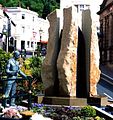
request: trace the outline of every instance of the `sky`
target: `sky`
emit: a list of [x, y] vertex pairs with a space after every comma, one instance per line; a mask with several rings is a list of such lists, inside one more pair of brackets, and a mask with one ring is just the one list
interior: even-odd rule
[[98, 12], [100, 9], [100, 5], [102, 4], [103, 0], [90, 0], [91, 7], [92, 11]]
[[92, 10], [95, 10], [93, 11], [98, 12], [100, 8], [101, 3], [102, 5], [103, 0], [66, 0], [61, 0], [61, 8], [65, 6], [66, 7], [67, 5], [67, 7], [71, 5], [72, 4], [76, 3], [76, 1], [78, 2], [77, 3], [81, 2], [79, 3], [83, 2], [83, 4], [87, 2], [89, 5], [89, 2], [92, 8]]
[[103, 0], [90, 0], [90, 6], [91, 4], [90, 8], [93, 15], [94, 19], [97, 19], [98, 22], [99, 19], [99, 15], [97, 15], [97, 13], [100, 9], [100, 5], [102, 4]]
[[103, 2], [103, 0], [61, 0], [61, 4], [60, 2], [61, 5], [61, 9], [65, 7], [63, 6], [68, 7], [73, 4], [75, 4], [76, 1], [77, 3], [81, 2], [79, 3], [83, 2], [83, 5], [85, 3], [90, 4], [91, 14], [93, 18], [93, 20], [97, 21], [97, 24], [99, 24], [99, 15], [97, 15], [97, 13], [100, 9], [100, 6]]

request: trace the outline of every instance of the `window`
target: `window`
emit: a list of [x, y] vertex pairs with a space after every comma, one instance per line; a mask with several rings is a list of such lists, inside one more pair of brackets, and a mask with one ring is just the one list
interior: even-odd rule
[[31, 42], [31, 46], [33, 49], [33, 42]]
[[21, 41], [21, 49], [25, 49], [25, 41]]
[[90, 6], [88, 5], [85, 6], [87, 7], [85, 8], [90, 9]]
[[25, 19], [25, 14], [22, 14], [22, 19]]
[[77, 9], [77, 14], [79, 12], [78, 7], [78, 5], [75, 5], [75, 6]]
[[84, 8], [84, 5], [80, 5], [80, 8]]
[[17, 14], [15, 13], [11, 14], [13, 15], [13, 19], [18, 19]]
[[33, 17], [33, 23], [34, 21], [34, 15]]
[[80, 11], [83, 11], [84, 9], [84, 5], [80, 5]]
[[30, 46], [30, 41], [27, 41], [27, 48], [31, 47]]

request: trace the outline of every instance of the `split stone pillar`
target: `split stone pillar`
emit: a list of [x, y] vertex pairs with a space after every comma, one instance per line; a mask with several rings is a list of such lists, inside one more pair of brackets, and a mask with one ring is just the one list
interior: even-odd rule
[[93, 16], [90, 11], [91, 10], [86, 10], [83, 12], [82, 21], [82, 29], [84, 36], [84, 37], [86, 41], [86, 45], [87, 43], [86, 47], [88, 51], [86, 51], [87, 67], [87, 77], [88, 75], [87, 80], [88, 78], [87, 82], [89, 85], [88, 84], [89, 90], [89, 94], [92, 95], [97, 95], [97, 84], [100, 78], [99, 60], [100, 59], [99, 50], [98, 39], [96, 26], [96, 22], [94, 20]]
[[97, 85], [100, 79], [100, 74], [101, 72], [99, 68], [99, 62], [100, 56], [99, 51], [99, 47], [98, 40], [99, 42], [97, 34], [96, 21], [95, 22], [93, 16], [92, 18], [92, 27], [91, 25], [92, 30], [91, 33], [92, 31], [91, 36], [91, 43], [90, 58], [90, 94], [95, 95], [97, 95]]
[[42, 75], [41, 73], [42, 80], [44, 84], [45, 90], [45, 95], [48, 96], [56, 96], [54, 95], [58, 94], [58, 85], [59, 85], [58, 81], [57, 66], [56, 67], [57, 63], [57, 60], [60, 47], [59, 33], [60, 17], [60, 12], [61, 11], [57, 10], [48, 15], [48, 17], [47, 17], [49, 21], [50, 25], [49, 29], [48, 33], [49, 31], [49, 36], [47, 48], [47, 53], [44, 61], [42, 67]]
[[77, 64], [77, 52], [78, 36], [78, 29], [77, 20], [74, 18], [77, 18], [76, 11], [75, 7], [73, 6], [74, 7], [66, 8], [63, 11], [63, 18], [64, 16], [63, 25], [63, 29], [61, 43], [61, 47], [60, 52], [58, 56], [57, 65], [58, 72], [59, 84], [59, 92], [60, 96], [76, 96], [76, 80]]

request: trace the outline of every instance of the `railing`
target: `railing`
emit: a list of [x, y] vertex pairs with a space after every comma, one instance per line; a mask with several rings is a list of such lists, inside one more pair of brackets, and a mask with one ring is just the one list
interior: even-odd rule
[[[27, 106], [29, 110], [30, 110], [32, 106], [31, 101], [31, 94], [32, 94], [31, 90], [32, 92], [31, 88], [32, 78], [29, 76], [27, 76], [27, 79], [22, 78], [12, 79], [10, 80], [15, 80], [18, 85], [20, 85], [17, 83], [20, 83], [21, 81], [21, 83], [26, 80], [27, 82], [28, 80], [28, 84], [27, 89], [28, 87], [27, 93], [26, 91], [23, 95], [23, 93], [21, 94], [17, 94], [11, 97], [10, 96], [6, 98], [7, 97], [2, 97], [1, 100], [2, 98], [2, 103], [3, 107], [6, 107], [5, 102], [6, 99], [16, 98], [15, 99], [18, 97], [28, 96], [28, 106]], [[5, 92], [5, 87], [7, 80], [8, 82], [7, 78], [3, 78], [3, 76], [0, 81], [2, 82], [2, 89], [3, 95]], [[23, 86], [24, 88], [26, 87], [24, 86]]]
[[103, 80], [110, 84], [111, 85], [113, 85], [113, 78], [103, 73], [101, 73], [101, 76], [100, 76], [102, 80]]

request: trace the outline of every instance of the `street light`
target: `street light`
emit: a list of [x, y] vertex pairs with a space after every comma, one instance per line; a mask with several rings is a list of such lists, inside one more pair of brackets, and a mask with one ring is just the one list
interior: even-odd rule
[[7, 32], [7, 41], [6, 45], [7, 43], [6, 50], [8, 53], [9, 42], [9, 38], [11, 35], [11, 22], [13, 26], [16, 27], [16, 25], [11, 19], [7, 13], [6, 14], [5, 10], [3, 10], [3, 13], [5, 17], [7, 17], [8, 22], [7, 27], [8, 25]]
[[40, 52], [42, 49], [42, 41], [41, 43], [42, 39], [42, 35], [43, 31], [40, 27], [39, 33], [40, 35], [40, 49], [41, 47]]
[[5, 43], [3, 47], [4, 47], [4, 51], [5, 49], [7, 53], [8, 51], [8, 43], [7, 34], [7, 30], [5, 25], [3, 25], [3, 29], [2, 32], [4, 36], [5, 34], [5, 39], [6, 39]]

